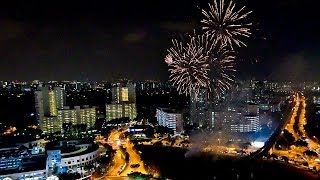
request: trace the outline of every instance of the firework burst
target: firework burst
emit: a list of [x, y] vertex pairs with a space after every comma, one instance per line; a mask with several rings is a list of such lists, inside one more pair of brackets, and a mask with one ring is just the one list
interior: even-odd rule
[[210, 90], [212, 90], [216, 97], [219, 98], [221, 94], [225, 93], [231, 86], [234, 79], [234, 73], [235, 71], [234, 66], [235, 54], [233, 50], [229, 50], [227, 44], [222, 44], [216, 39], [208, 33], [203, 34], [199, 35], [194, 34], [189, 36], [190, 38], [194, 38], [198, 46], [203, 48], [203, 53], [208, 57], [207, 62], [209, 66]]
[[235, 10], [236, 4], [231, 0], [228, 5], [225, 5], [225, 0], [214, 0], [213, 4], [209, 4], [209, 11], [202, 10], [202, 14], [206, 17], [201, 21], [203, 24], [203, 30], [209, 33], [217, 40], [221, 42], [221, 44], [226, 44], [233, 49], [233, 45], [235, 44], [239, 47], [247, 45], [240, 39], [244, 37], [249, 37], [251, 34], [249, 27], [253, 24], [251, 23], [243, 23], [247, 17], [252, 11], [246, 12], [244, 7], [240, 8], [239, 10]]
[[228, 49], [226, 45], [222, 45], [216, 50], [210, 59], [210, 72], [209, 76], [211, 80], [211, 84], [212, 90], [216, 96], [218, 98], [228, 90], [229, 90], [231, 86], [234, 81], [234, 74], [236, 70], [234, 69], [235, 59], [234, 51]]
[[165, 59], [165, 61], [169, 67], [170, 77], [170, 81], [174, 83], [172, 84], [177, 87], [178, 92], [181, 94], [191, 95], [193, 93], [198, 94], [201, 88], [210, 88], [210, 79], [208, 76], [209, 70], [208, 55], [204, 52], [204, 48], [200, 46], [197, 42], [196, 38], [191, 38], [190, 41], [185, 43], [181, 41], [175, 40], [177, 39], [172, 40], [173, 46], [168, 50], [168, 54]]

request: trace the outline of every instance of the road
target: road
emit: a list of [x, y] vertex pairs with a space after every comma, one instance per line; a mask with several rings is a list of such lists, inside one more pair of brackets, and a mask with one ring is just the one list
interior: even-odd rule
[[[144, 174], [148, 174], [149, 173], [145, 170], [144, 163], [140, 158], [140, 154], [136, 152], [133, 148], [134, 145], [128, 141], [127, 142], [125, 145], [126, 151], [128, 152], [129, 156], [129, 164], [126, 169], [125, 169], [121, 175], [126, 175], [131, 173], [132, 172], [140, 172]], [[139, 164], [140, 166], [136, 168], [130, 166], [134, 164]]]
[[[120, 131], [114, 130], [116, 131], [112, 131], [107, 140], [107, 141], [102, 140], [102, 143], [108, 143], [116, 152], [114, 156], [112, 164], [113, 164], [106, 174], [106, 175], [100, 178], [94, 178], [97, 179], [124, 180], [129, 178], [126, 176], [132, 172], [140, 172], [144, 174], [148, 174], [148, 173], [145, 169], [143, 161], [140, 160], [140, 154], [136, 152], [133, 148], [134, 145], [127, 139], [124, 139], [120, 137], [127, 131]], [[129, 155], [129, 162], [127, 165], [125, 159], [125, 153], [120, 150], [120, 146], [123, 146], [126, 150], [126, 151]], [[131, 167], [132, 164], [139, 164], [140, 166], [136, 168]]]
[[296, 141], [299, 137], [299, 135], [295, 132], [293, 127], [295, 122], [295, 119], [297, 115], [298, 110], [300, 106], [300, 97], [298, 96], [296, 100], [296, 103], [294, 107], [292, 115], [289, 122], [288, 123], [285, 128], [287, 130], [292, 133], [292, 134]]
[[110, 169], [107, 174], [107, 176], [118, 176], [121, 168], [125, 165], [126, 162], [125, 161], [124, 156], [120, 150], [119, 150], [115, 153], [113, 161], [113, 165]]
[[125, 160], [124, 154], [119, 150], [119, 147], [121, 144], [120, 136], [125, 132], [123, 131], [112, 131], [107, 140], [106, 142], [104, 139], [100, 140], [101, 144], [108, 143], [111, 147], [112, 145], [112, 149], [116, 150], [112, 161], [112, 165], [108, 171], [103, 177], [95, 178], [93, 178], [99, 180], [101, 179], [108, 180], [106, 179], [123, 180], [128, 178], [126, 177], [121, 177], [119, 173], [121, 168], [124, 167], [125, 163], [126, 163]]
[[116, 150], [116, 152], [114, 156], [113, 163], [112, 163], [113, 165], [107, 173], [107, 176], [116, 176], [120, 175], [121, 169], [122, 168], [124, 167], [126, 163], [125, 160], [125, 155], [119, 149], [119, 147], [121, 144], [120, 136], [125, 132], [122, 131], [113, 131], [108, 138], [108, 144], [111, 145], [114, 150]]
[[104, 177], [104, 180], [129, 180], [129, 178], [128, 177], [114, 176], [107, 176], [109, 177]]
[[[315, 167], [318, 171], [320, 168], [320, 164], [315, 160], [318, 158], [307, 156], [307, 155], [303, 153], [308, 150], [309, 150], [317, 152], [318, 154], [320, 153], [316, 150], [320, 147], [318, 143], [319, 142], [314, 141], [314, 138], [308, 137], [308, 135], [305, 131], [304, 126], [306, 123], [305, 113], [306, 111], [306, 103], [305, 98], [306, 97], [302, 96], [301, 97], [298, 104], [300, 105], [301, 110], [299, 114], [297, 114], [298, 110], [296, 112], [295, 116], [299, 117], [298, 120], [298, 131], [302, 132], [300, 134], [294, 130], [293, 125], [291, 128], [291, 123], [289, 124], [288, 125], [286, 129], [292, 134], [293, 134], [297, 141], [299, 139], [304, 139], [308, 142], [308, 146], [306, 147], [296, 146], [292, 145], [288, 150], [278, 150], [274, 151], [275, 154], [279, 156], [284, 156], [288, 157], [289, 161], [289, 163], [295, 164], [298, 166], [306, 168], [313, 168]], [[292, 118], [295, 119], [295, 117]]]

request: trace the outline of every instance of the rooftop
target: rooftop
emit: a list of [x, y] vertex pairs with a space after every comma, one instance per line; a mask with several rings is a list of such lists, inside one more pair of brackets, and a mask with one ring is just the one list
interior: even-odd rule
[[70, 157], [79, 156], [85, 154], [87, 154], [91, 152], [95, 151], [99, 149], [99, 145], [95, 144], [93, 144], [93, 145], [87, 148], [83, 148], [78, 150], [77, 151], [72, 153], [62, 154], [63, 159], [64, 158], [68, 158]]
[[163, 111], [163, 112], [170, 113], [179, 113], [176, 109], [164, 108], [157, 108], [159, 109]]

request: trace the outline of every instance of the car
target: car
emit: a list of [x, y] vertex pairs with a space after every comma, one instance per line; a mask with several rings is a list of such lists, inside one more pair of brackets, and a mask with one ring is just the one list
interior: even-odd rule
[[133, 168], [137, 168], [141, 165], [138, 163], [136, 164], [131, 164], [130, 167]]

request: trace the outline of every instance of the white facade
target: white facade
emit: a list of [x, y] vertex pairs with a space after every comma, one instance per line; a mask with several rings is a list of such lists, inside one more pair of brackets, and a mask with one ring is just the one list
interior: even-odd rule
[[247, 112], [242, 112], [230, 110], [226, 110], [228, 111], [222, 111], [212, 112], [212, 122], [214, 123], [214, 127], [221, 130], [229, 132], [255, 132], [261, 130], [259, 110], [258, 113], [255, 115], [248, 115]]
[[75, 156], [64, 158], [64, 154], [62, 154], [61, 163], [62, 169], [63, 167], [70, 168], [71, 168], [75, 166], [80, 167], [84, 165], [90, 164], [95, 162], [96, 158], [99, 157], [100, 152], [98, 148], [97, 150], [89, 153], [77, 156]]
[[169, 128], [173, 130], [175, 134], [183, 131], [183, 127], [182, 114], [180, 113], [176, 113], [167, 109], [160, 109], [162, 108], [158, 109], [157, 110], [156, 114], [158, 123], [160, 126], [164, 126]]
[[[61, 150], [57, 149], [58, 150], [48, 150], [47, 153], [48, 154], [47, 159], [46, 169], [47, 171], [47, 176], [50, 176], [52, 173], [52, 169], [54, 169], [54, 167], [58, 167], [60, 173], [65, 173], [69, 171], [70, 170], [74, 172], [81, 170], [85, 165], [87, 165], [95, 163], [97, 158], [100, 156], [100, 151], [101, 153], [99, 146], [90, 144], [76, 144], [80, 142], [77, 140], [75, 141], [60, 141], [60, 147], [66, 146], [72, 146], [76, 147], [76, 150], [71, 152], [61, 154]], [[61, 146], [61, 144], [65, 145]]]
[[255, 132], [260, 130], [260, 123], [259, 116], [244, 116], [244, 122], [237, 124], [231, 124], [231, 131], [234, 132]]

